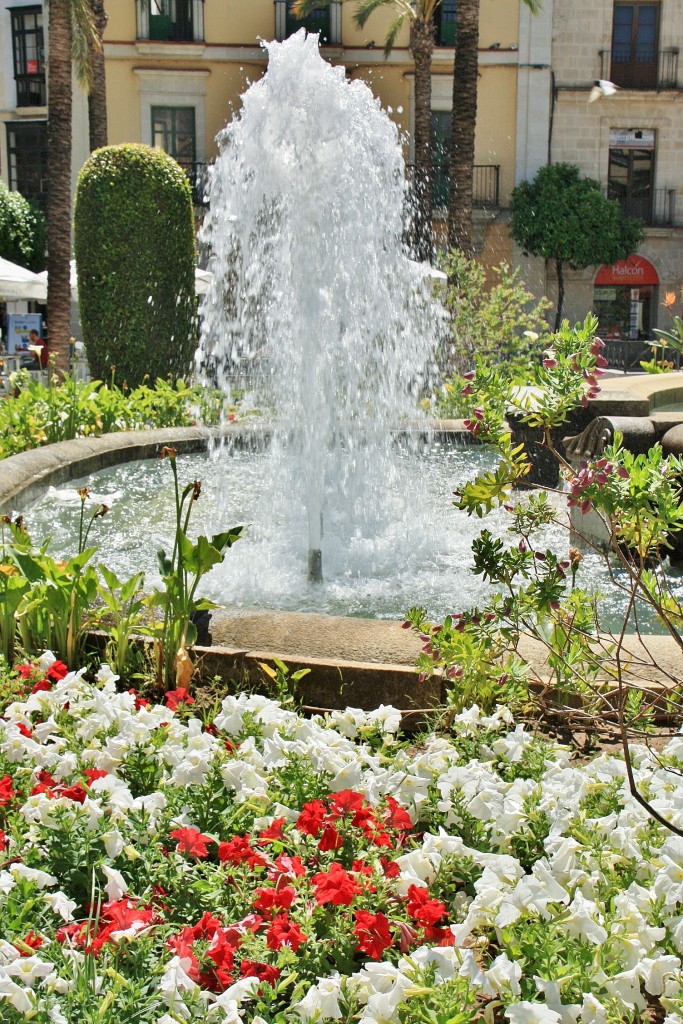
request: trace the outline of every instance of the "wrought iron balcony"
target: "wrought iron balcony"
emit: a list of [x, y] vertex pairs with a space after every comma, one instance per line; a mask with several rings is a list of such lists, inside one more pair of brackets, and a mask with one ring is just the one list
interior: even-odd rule
[[600, 65], [600, 77], [626, 89], [641, 90], [662, 90], [678, 88], [678, 63], [679, 49], [675, 47], [663, 49], [640, 49], [634, 54], [630, 48], [613, 47], [612, 49], [599, 51]]
[[675, 218], [675, 211], [676, 189], [655, 189], [648, 195], [639, 197], [618, 195], [609, 187], [604, 191], [608, 198], [617, 200], [624, 215], [641, 219], [646, 226], [655, 227], [672, 226], [676, 223]]
[[204, 0], [136, 0], [137, 16], [137, 39], [173, 42], [202, 42], [204, 38]]
[[[472, 204], [475, 209], [498, 208], [500, 204], [499, 187], [500, 165], [473, 165], [473, 183]], [[432, 204], [434, 209], [446, 208], [448, 204], [450, 182], [447, 167], [442, 165], [434, 168], [432, 189], [433, 193]], [[414, 177], [414, 165], [409, 165], [406, 169], [410, 188]]]

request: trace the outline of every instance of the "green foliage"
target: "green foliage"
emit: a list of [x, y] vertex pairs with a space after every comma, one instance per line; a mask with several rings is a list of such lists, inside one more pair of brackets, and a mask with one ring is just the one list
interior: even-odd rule
[[176, 378], [188, 374], [196, 344], [196, 302], [194, 290], [195, 247], [193, 209], [189, 181], [177, 163], [164, 152], [141, 145], [120, 145], [94, 151], [79, 175], [75, 207], [75, 246], [82, 327], [88, 360], [94, 376], [106, 378], [115, 366], [118, 380], [134, 388], [147, 376]]
[[176, 461], [176, 450], [170, 447], [163, 447], [160, 454], [161, 458], [168, 458], [174, 478], [176, 515], [174, 545], [170, 557], [162, 548], [157, 554], [163, 584], [162, 589], [156, 589], [147, 600], [150, 607], [163, 610], [163, 620], [159, 628], [153, 629], [158, 648], [157, 678], [170, 688], [185, 686], [192, 676], [192, 664], [186, 649], [196, 642], [197, 631], [192, 615], [218, 606], [207, 598], [196, 598], [197, 588], [203, 576], [214, 566], [222, 562], [226, 552], [240, 536], [243, 528], [236, 527], [208, 538], [200, 535], [194, 544], [187, 534], [193, 505], [201, 493], [201, 481], [190, 482], [180, 491]]
[[[519, 268], [511, 269], [505, 262], [491, 269], [488, 275], [481, 263], [452, 248], [448, 253], [443, 266], [450, 283], [440, 292], [449, 317], [449, 337], [442, 361], [447, 368], [461, 374], [474, 368], [475, 356], [485, 362], [494, 363], [500, 371], [512, 376], [523, 373], [544, 347], [548, 329], [544, 316], [551, 304], [544, 298], [537, 302], [519, 279]], [[442, 415], [460, 415], [463, 405], [459, 400], [460, 381], [446, 381], [444, 395], [439, 397], [439, 410]]]
[[224, 401], [221, 394], [190, 385], [179, 379], [173, 383], [158, 378], [153, 386], [143, 384], [131, 392], [97, 381], [86, 382], [54, 376], [48, 385], [43, 384], [26, 371], [21, 371], [12, 377], [14, 393], [0, 402], [0, 459], [49, 443], [122, 430], [188, 426], [198, 421], [208, 425], [219, 423]]
[[46, 240], [46, 222], [43, 213], [19, 193], [8, 189], [4, 182], [0, 181], [0, 257], [36, 272], [45, 268]]
[[542, 167], [532, 182], [524, 181], [514, 189], [511, 197], [512, 235], [525, 253], [566, 263], [575, 270], [624, 258], [635, 250], [643, 237], [642, 221], [624, 216], [617, 201], [604, 198], [599, 181], [588, 178], [581, 178], [579, 168], [570, 164], [560, 163]]
[[[513, 492], [530, 465], [523, 445], [513, 446], [507, 420], [511, 414], [542, 432], [543, 442], [560, 463], [569, 487], [565, 505], [576, 514], [594, 512], [604, 520], [610, 539], [607, 572], [615, 571], [609, 557], [618, 562], [629, 616], [646, 605], [657, 614], [673, 637], [680, 638], [683, 616], [681, 602], [672, 594], [662, 573], [656, 570], [670, 545], [671, 534], [683, 530], [683, 458], [664, 456], [659, 444], [643, 455], [623, 450], [620, 437], [597, 458], [573, 468], [553, 447], [553, 434], [576, 404], [585, 403], [599, 392], [598, 380], [605, 364], [595, 318], [591, 316], [571, 330], [567, 321], [550, 341], [541, 364], [534, 368], [531, 387], [522, 387], [486, 365], [479, 365], [466, 387], [474, 409], [466, 423], [475, 438], [493, 445], [501, 456], [497, 470], [483, 473], [456, 492], [456, 506], [480, 517], [501, 506], [508, 514], [512, 544], [484, 528], [473, 544], [474, 572], [492, 584], [490, 600], [476, 608], [456, 612], [435, 625], [417, 608], [407, 617], [424, 644], [418, 663], [423, 678], [438, 670], [453, 682], [448, 702], [458, 710], [474, 701], [486, 711], [502, 700], [524, 707], [551, 691], [565, 711], [579, 701], [585, 714], [597, 716], [614, 711], [607, 694], [618, 693], [622, 720], [647, 729], [652, 712], [651, 701], [621, 685], [620, 654], [624, 635], [604, 636], [599, 620], [597, 598], [580, 587], [582, 553], [572, 548], [566, 556], [546, 547], [538, 537], [549, 522], [566, 523], [566, 513], [543, 492], [521, 501]], [[519, 644], [527, 637], [542, 645], [544, 662], [541, 677], [535, 678]], [[663, 699], [679, 700], [681, 690], [675, 679]]]

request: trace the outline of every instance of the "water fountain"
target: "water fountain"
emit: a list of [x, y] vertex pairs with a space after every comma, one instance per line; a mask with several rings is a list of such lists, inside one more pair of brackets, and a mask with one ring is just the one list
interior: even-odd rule
[[431, 299], [428, 270], [407, 260], [403, 243], [405, 199], [403, 155], [397, 129], [364, 82], [347, 80], [342, 67], [333, 67], [320, 57], [317, 37], [302, 30], [284, 43], [268, 43], [268, 73], [244, 93], [242, 111], [219, 137], [219, 155], [211, 175], [202, 241], [212, 255], [213, 283], [202, 302], [202, 338], [197, 357], [199, 371], [228, 391], [246, 380], [260, 409], [271, 409], [274, 429], [264, 510], [303, 497], [304, 522], [290, 521], [288, 530], [308, 533], [308, 579], [321, 580], [323, 533], [330, 525], [343, 537], [351, 529], [371, 534], [388, 480], [399, 470], [392, 452], [392, 428], [419, 419], [417, 398], [437, 342], [438, 311]]

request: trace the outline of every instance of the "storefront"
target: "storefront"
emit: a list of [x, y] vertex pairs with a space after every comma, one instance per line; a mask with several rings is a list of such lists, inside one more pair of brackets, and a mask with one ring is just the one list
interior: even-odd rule
[[644, 340], [652, 337], [653, 318], [659, 282], [659, 277], [653, 265], [642, 256], [632, 255], [611, 265], [603, 265], [597, 273], [594, 284], [594, 311], [599, 321], [599, 332], [604, 339]]

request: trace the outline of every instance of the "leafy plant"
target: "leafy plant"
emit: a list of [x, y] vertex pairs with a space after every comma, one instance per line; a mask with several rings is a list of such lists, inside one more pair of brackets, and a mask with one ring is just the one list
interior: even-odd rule
[[189, 372], [196, 344], [195, 251], [193, 207], [189, 182], [181, 167], [164, 151], [141, 145], [128, 144], [101, 148], [92, 154], [79, 175], [74, 212], [74, 240], [83, 335], [89, 363], [94, 375], [104, 379], [115, 365], [118, 380], [135, 388], [147, 375], [182, 377]]
[[176, 461], [177, 450], [165, 445], [160, 454], [162, 458], [168, 458], [174, 478], [176, 522], [173, 550], [170, 556], [163, 550], [157, 552], [163, 587], [155, 590], [148, 599], [148, 605], [163, 610], [163, 621], [156, 633], [158, 646], [157, 675], [169, 688], [186, 685], [192, 674], [192, 664], [187, 650], [196, 640], [197, 630], [192, 618], [195, 613], [217, 607], [209, 599], [196, 597], [197, 588], [204, 575], [223, 560], [226, 552], [240, 536], [243, 528], [236, 527], [208, 538], [200, 535], [194, 544], [187, 534], [193, 506], [201, 494], [201, 484], [199, 480], [188, 484], [180, 491]]

